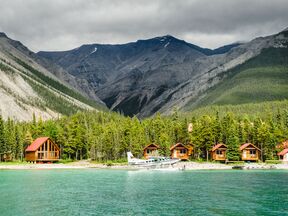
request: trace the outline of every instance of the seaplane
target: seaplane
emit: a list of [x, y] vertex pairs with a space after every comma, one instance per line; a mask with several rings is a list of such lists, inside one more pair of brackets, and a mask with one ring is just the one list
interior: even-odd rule
[[174, 164], [180, 161], [180, 159], [172, 159], [165, 157], [160, 156], [158, 157], [150, 157], [146, 160], [137, 158], [135, 158], [131, 152], [127, 152], [128, 165], [131, 165], [145, 167], [158, 167], [169, 166]]

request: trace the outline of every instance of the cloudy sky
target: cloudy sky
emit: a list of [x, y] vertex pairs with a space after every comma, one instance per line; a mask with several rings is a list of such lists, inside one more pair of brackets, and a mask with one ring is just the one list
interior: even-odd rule
[[169, 34], [192, 43], [205, 47], [213, 48], [238, 41], [246, 41], [257, 37], [276, 33], [288, 27], [288, 0], [283, 0], [0, 0], [0, 31], [4, 32], [10, 37], [20, 41], [34, 51], [45, 50], [68, 50], [89, 43], [122, 43]]

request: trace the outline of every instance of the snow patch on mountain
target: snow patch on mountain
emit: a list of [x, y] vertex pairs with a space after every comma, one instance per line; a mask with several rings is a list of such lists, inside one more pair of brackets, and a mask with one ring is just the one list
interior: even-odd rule
[[97, 47], [93, 48], [95, 49], [89, 54], [92, 54], [96, 52], [97, 51]]
[[164, 47], [165, 48], [171, 43], [169, 42], [165, 44]]

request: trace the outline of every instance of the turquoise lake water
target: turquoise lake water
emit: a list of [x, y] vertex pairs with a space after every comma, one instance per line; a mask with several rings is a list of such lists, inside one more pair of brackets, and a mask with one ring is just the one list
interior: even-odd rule
[[179, 171], [174, 172], [156, 171], [99, 170], [95, 169], [87, 169], [83, 170], [0, 170], [0, 215], [6, 216], [13, 215], [83, 215], [204, 215], [243, 215], [247, 216], [254, 215], [288, 215], [288, 171], [273, 170], [269, 171], [260, 170], [256, 171]]

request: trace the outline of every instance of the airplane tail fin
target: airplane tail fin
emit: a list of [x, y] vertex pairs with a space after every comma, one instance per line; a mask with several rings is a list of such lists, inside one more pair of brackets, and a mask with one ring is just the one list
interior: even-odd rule
[[132, 161], [130, 160], [134, 157], [132, 153], [131, 152], [127, 152], [127, 157], [128, 163]]

